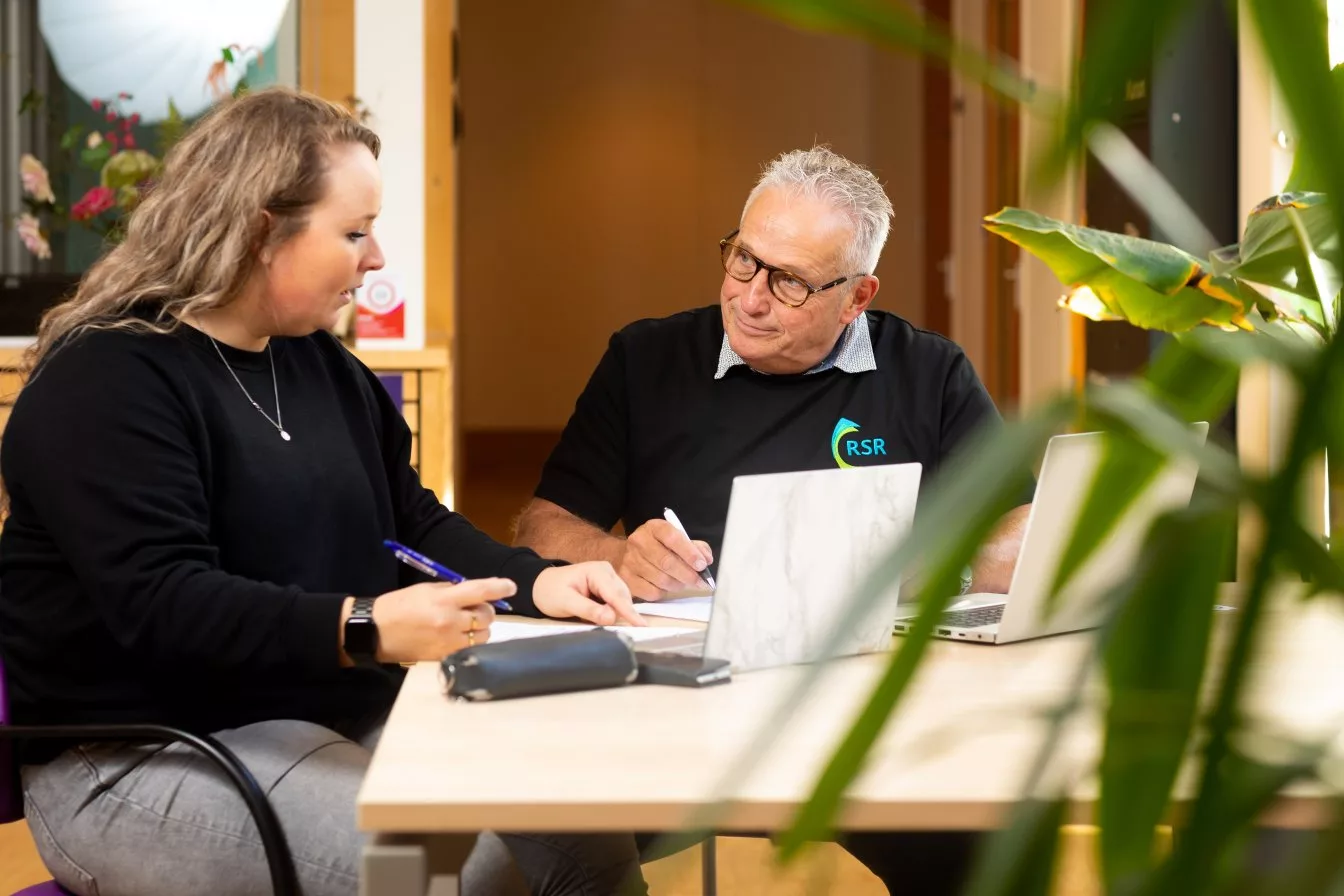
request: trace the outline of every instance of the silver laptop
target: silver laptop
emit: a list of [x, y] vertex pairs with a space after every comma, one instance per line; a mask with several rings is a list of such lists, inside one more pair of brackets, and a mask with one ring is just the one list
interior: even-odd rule
[[[1099, 598], [1132, 566], [1148, 529], [1159, 514], [1189, 503], [1198, 473], [1197, 463], [1187, 458], [1168, 463], [1130, 507], [1060, 594], [1049, 617], [1045, 615], [1048, 591], [1091, 486], [1107, 437], [1103, 432], [1055, 436], [1048, 444], [1038, 485], [1025, 529], [1018, 562], [1007, 594], [967, 594], [953, 603], [934, 632], [939, 638], [1000, 644], [1095, 627], [1101, 620], [1104, 608]], [[918, 608], [911, 607], [896, 618], [895, 631], [902, 634], [912, 629]], [[1201, 441], [1207, 437], [1208, 423], [1198, 423], [1191, 426]]]
[[[706, 632], [639, 642], [638, 649], [727, 659], [735, 673], [820, 659], [824, 642], [849, 597], [875, 562], [908, 534], [913, 523], [922, 465], [912, 463], [857, 468], [739, 476], [734, 478], [717, 574], [717, 587]], [[891, 649], [891, 620], [896, 614], [900, 587], [894, 584], [852, 629], [837, 655], [848, 655]]]

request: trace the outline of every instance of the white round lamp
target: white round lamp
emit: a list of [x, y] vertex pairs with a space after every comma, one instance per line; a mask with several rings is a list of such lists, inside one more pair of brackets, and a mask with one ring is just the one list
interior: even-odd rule
[[[114, 98], [122, 91], [133, 97], [120, 105], [124, 114], [138, 113], [144, 123], [165, 119], [170, 98], [183, 116], [189, 118], [205, 110], [215, 99], [206, 81], [211, 65], [220, 59], [222, 48], [235, 43], [243, 48], [268, 48], [276, 37], [288, 0], [39, 0], [39, 26], [54, 63], [64, 82], [85, 100]], [[231, 91], [242, 74], [242, 66], [232, 66], [225, 86]]]

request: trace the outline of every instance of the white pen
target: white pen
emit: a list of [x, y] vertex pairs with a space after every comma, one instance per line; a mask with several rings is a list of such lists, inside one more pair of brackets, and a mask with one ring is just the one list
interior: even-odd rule
[[[664, 518], [671, 524], [684, 536], [689, 540], [691, 538], [677, 516], [671, 508], [665, 508], [664, 513]], [[710, 589], [716, 590], [717, 586], [707, 567], [702, 573], [702, 577]]]

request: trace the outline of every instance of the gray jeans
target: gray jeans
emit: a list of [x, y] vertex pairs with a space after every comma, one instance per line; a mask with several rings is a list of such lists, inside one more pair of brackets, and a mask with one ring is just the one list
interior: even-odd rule
[[[22, 776], [27, 817], [42, 860], [60, 884], [82, 896], [104, 896], [208, 893], [224, 896], [271, 893], [267, 867], [256, 828], [240, 796], [217, 769], [188, 746], [97, 744], [70, 749], [46, 765], [24, 766]], [[352, 732], [354, 740], [315, 724], [295, 721], [269, 721], [217, 733], [216, 738], [234, 751], [266, 791], [284, 830], [304, 895], [355, 894], [364, 836], [355, 827], [355, 799], [381, 727]], [[600, 895], [646, 891], [632, 835], [481, 834], [463, 869], [463, 896], [526, 893]]]

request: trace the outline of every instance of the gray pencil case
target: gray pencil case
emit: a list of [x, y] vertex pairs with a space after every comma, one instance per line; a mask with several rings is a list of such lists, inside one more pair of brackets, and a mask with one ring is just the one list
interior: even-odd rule
[[623, 686], [632, 683], [638, 674], [638, 664], [631, 641], [619, 633], [603, 629], [519, 639], [464, 648], [446, 657], [441, 663], [448, 696], [473, 701], [494, 700]]

